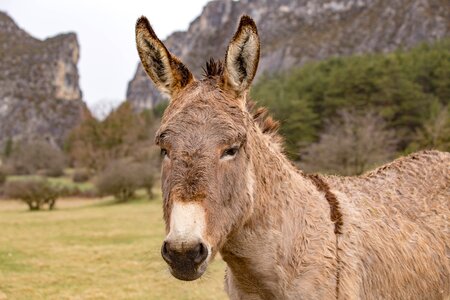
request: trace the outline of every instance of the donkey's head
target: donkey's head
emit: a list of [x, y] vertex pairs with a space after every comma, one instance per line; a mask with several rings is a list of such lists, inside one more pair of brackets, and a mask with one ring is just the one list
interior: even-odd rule
[[162, 247], [162, 256], [169, 266], [172, 274], [180, 280], [195, 280], [203, 274], [209, 262], [234, 231], [245, 223], [251, 213], [253, 205], [253, 173], [247, 140], [248, 133], [254, 128], [252, 119], [246, 108], [246, 96], [258, 65], [260, 44], [254, 20], [244, 15], [240, 21], [239, 26], [227, 49], [224, 64], [211, 61], [206, 68], [206, 76], [201, 80], [196, 80], [187, 68], [180, 60], [170, 53], [156, 35], [145, 17], [139, 19], [136, 26], [136, 38], [139, 55], [145, 70], [158, 88], [170, 96], [170, 103], [164, 114], [161, 126], [156, 135], [156, 143], [160, 146], [163, 158], [162, 167], [162, 186], [164, 201], [164, 213], [167, 235]]

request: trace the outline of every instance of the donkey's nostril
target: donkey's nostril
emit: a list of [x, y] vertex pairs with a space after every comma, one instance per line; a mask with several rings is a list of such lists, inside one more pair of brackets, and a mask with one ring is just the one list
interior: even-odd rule
[[170, 251], [168, 242], [165, 241], [162, 246], [161, 251], [162, 256], [164, 260], [168, 263], [172, 262], [171, 261], [170, 257], [171, 255], [171, 251]]
[[179, 266], [183, 266], [185, 267], [191, 265], [193, 268], [203, 263], [208, 256], [208, 250], [207, 246], [203, 243], [197, 243], [188, 247], [185, 245], [181, 249], [177, 249], [174, 244], [169, 241], [165, 241], [161, 248], [161, 254], [163, 258], [167, 263], [173, 267]]
[[194, 257], [194, 262], [198, 264], [202, 263], [207, 257], [208, 255], [208, 250], [206, 246], [202, 243], [199, 243], [195, 248], [194, 250], [196, 254], [195, 259]]

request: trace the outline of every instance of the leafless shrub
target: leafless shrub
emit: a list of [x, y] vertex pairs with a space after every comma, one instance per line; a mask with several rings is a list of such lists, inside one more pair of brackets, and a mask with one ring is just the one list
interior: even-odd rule
[[149, 199], [153, 199], [154, 197], [153, 188], [155, 184], [156, 180], [156, 169], [149, 163], [145, 164], [140, 165], [141, 172], [140, 182], [139, 186], [145, 189], [147, 193]]
[[15, 145], [10, 156], [6, 162], [12, 173], [20, 175], [21, 174], [36, 174], [53, 177], [57, 177], [63, 175], [63, 171], [65, 166], [65, 158], [63, 152], [55, 145], [43, 140], [37, 140], [33, 141], [23, 141]]
[[59, 196], [62, 197], [74, 197], [87, 198], [91, 198], [98, 197], [98, 194], [96, 190], [92, 188], [87, 189], [83, 189], [78, 186], [74, 185], [66, 185], [62, 186], [58, 187]]
[[86, 182], [90, 179], [92, 174], [90, 173], [92, 172], [87, 169], [78, 169], [74, 171], [72, 178], [73, 182], [78, 183], [82, 183]]
[[7, 177], [6, 171], [2, 168], [0, 166], [0, 186], [4, 185], [6, 181]]
[[430, 117], [423, 123], [422, 127], [417, 130], [415, 138], [409, 150], [414, 151], [421, 149], [431, 149], [429, 148], [437, 149], [445, 151], [450, 151], [450, 107], [441, 105], [437, 103], [431, 108]]
[[135, 191], [139, 188], [140, 180], [136, 163], [131, 163], [125, 160], [111, 162], [106, 169], [98, 175], [96, 182], [96, 186], [101, 195], [112, 195], [119, 201], [124, 202], [129, 200], [134, 197]]
[[143, 187], [146, 191], [150, 199], [154, 196], [152, 191], [155, 181], [155, 168], [149, 163], [135, 162], [125, 159], [112, 162], [108, 166], [104, 171], [99, 174], [96, 180], [96, 186], [100, 194], [105, 195], [112, 195], [119, 201], [124, 202], [129, 200], [134, 197], [136, 190]]
[[10, 181], [6, 183], [4, 194], [9, 198], [21, 200], [28, 205], [30, 210], [39, 210], [44, 204], [48, 204], [50, 211], [54, 208], [56, 201], [60, 194], [58, 188], [52, 186], [47, 180], [41, 179], [31, 179], [27, 180], [20, 180]]
[[137, 113], [133, 111], [133, 107], [127, 102], [125, 102], [109, 114], [104, 120], [100, 121], [96, 119], [91, 115], [86, 116], [85, 120], [71, 132], [67, 141], [66, 146], [70, 158], [73, 164], [77, 167], [87, 168], [98, 172], [104, 170], [110, 162], [129, 157], [135, 158], [142, 149], [146, 149], [153, 144], [153, 132], [155, 132], [156, 122], [151, 118], [152, 114], [148, 112]]
[[380, 116], [371, 111], [361, 113], [348, 110], [343, 110], [338, 112], [337, 118], [327, 121], [324, 130], [320, 136], [319, 142], [312, 144], [301, 151], [302, 164], [302, 168], [310, 172], [319, 172], [335, 173], [343, 175], [350, 175], [361, 174], [369, 168], [382, 163], [394, 157], [397, 141], [394, 130], [386, 129], [386, 123]]

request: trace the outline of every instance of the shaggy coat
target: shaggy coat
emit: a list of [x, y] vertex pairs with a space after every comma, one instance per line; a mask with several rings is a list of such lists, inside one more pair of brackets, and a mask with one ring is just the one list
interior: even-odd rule
[[195, 280], [204, 273], [210, 261], [219, 252], [227, 264], [225, 287], [230, 299], [450, 299], [449, 233], [450, 201], [450, 154], [436, 151], [424, 151], [402, 158], [359, 177], [343, 177], [306, 174], [294, 167], [282, 152], [281, 141], [276, 132], [278, 124], [269, 117], [264, 109], [256, 109], [246, 96], [258, 65], [260, 44], [256, 26], [251, 18], [243, 16], [227, 51], [223, 65], [212, 61], [206, 65], [205, 78], [196, 80], [184, 64], [167, 50], [143, 16], [136, 25], [136, 38], [139, 55], [146, 71], [157, 86], [172, 98], [165, 112], [155, 141], [162, 149], [162, 185], [167, 236], [162, 248], [162, 255], [174, 276], [183, 280]]

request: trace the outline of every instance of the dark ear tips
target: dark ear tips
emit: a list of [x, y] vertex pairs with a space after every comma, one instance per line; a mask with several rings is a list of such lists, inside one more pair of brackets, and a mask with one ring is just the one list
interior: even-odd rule
[[172, 55], [170, 53], [165, 46], [157, 36], [146, 17], [142, 16], [137, 20], [135, 29], [137, 50], [144, 69], [160, 91], [173, 96], [194, 79], [192, 75], [187, 68], [183, 65], [179, 59]]
[[240, 19], [240, 21], [238, 27], [239, 28], [249, 27], [250, 29], [256, 33], [257, 33], [257, 29], [256, 24], [252, 18], [247, 15], [243, 15]]
[[136, 22], [136, 28], [151, 28], [150, 24], [148, 20], [145, 16], [141, 16]]
[[157, 39], [159, 40], [154, 31], [148, 20], [145, 16], [142, 16], [137, 20], [136, 25], [136, 32], [143, 30], [147, 31], [151, 36], [152, 38]]
[[259, 60], [260, 50], [260, 42], [256, 25], [253, 19], [246, 15], [243, 15], [240, 19], [237, 30], [232, 38], [227, 50], [225, 58], [224, 86], [238, 94], [242, 94], [247, 91], [256, 73]]

